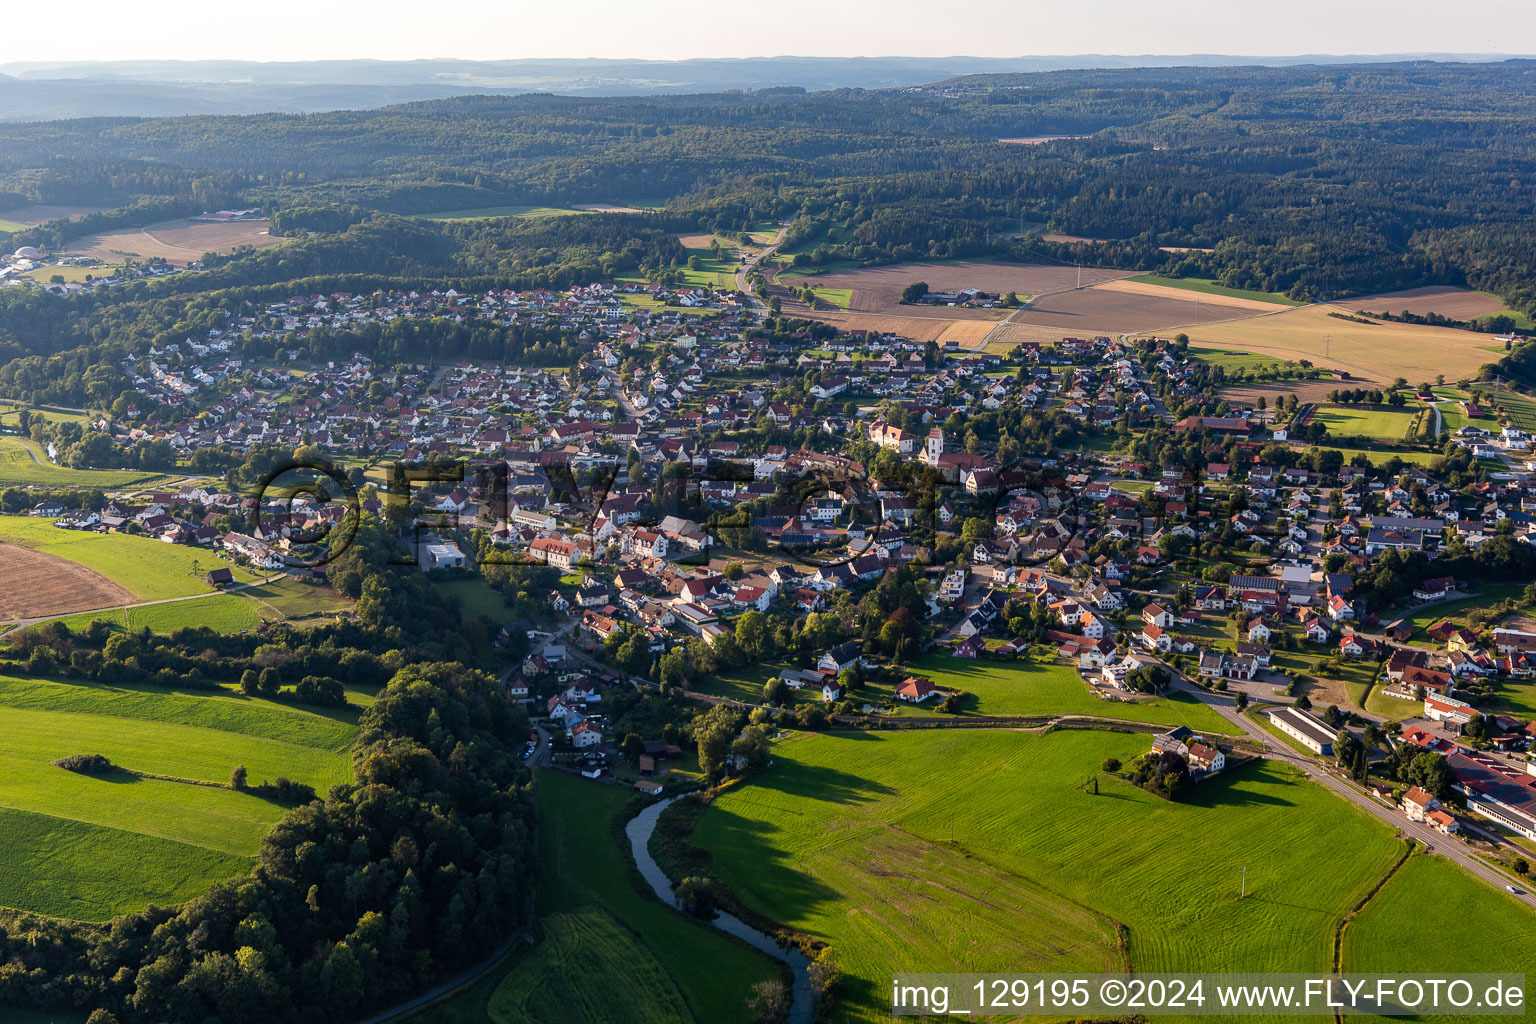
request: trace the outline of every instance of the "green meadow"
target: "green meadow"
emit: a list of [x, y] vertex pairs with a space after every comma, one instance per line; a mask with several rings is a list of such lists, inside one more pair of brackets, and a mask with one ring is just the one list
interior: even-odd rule
[[15, 486], [54, 486], [113, 489], [127, 487], [158, 478], [161, 474], [137, 470], [105, 470], [75, 469], [54, 465], [48, 461], [45, 450], [33, 442], [16, 436], [0, 436], [0, 485]]
[[684, 284], [697, 287], [708, 287], [718, 289], [734, 289], [736, 272], [740, 262], [726, 252], [724, 258], [717, 258], [710, 248], [686, 249], [690, 258], [698, 256], [700, 267], [697, 271], [685, 265], [680, 270], [680, 277]]
[[[884, 1021], [890, 973], [914, 969], [942, 972], [1114, 970], [1163, 971], [1324, 971], [1331, 962], [1333, 927], [1386, 872], [1402, 849], [1389, 828], [1283, 765], [1258, 761], [1207, 781], [1180, 803], [1171, 803], [1100, 772], [1107, 755], [1128, 761], [1149, 749], [1146, 736], [1075, 730], [1040, 735], [1007, 731], [943, 730], [907, 733], [799, 734], [775, 746], [773, 767], [716, 799], [695, 830], [694, 841], [711, 854], [720, 877], [754, 910], [833, 944], [848, 976], [837, 1021]], [[1097, 774], [1100, 793], [1093, 796], [1083, 781]], [[1244, 867], [1248, 894], [1238, 898]]]
[[0, 515], [0, 543], [17, 543], [82, 564], [132, 592], [138, 599], [146, 601], [204, 593], [210, 590], [203, 577], [214, 568], [231, 567], [237, 580], [255, 580], [255, 574], [217, 558], [211, 551], [166, 543], [151, 538], [121, 534], [106, 534], [54, 528], [52, 519]]
[[[1349, 972], [1371, 973], [1536, 972], [1536, 933], [1529, 908], [1436, 855], [1415, 855], [1344, 929], [1342, 948], [1342, 969]], [[1507, 1017], [1454, 1018], [1426, 1015], [1415, 1020], [1511, 1020]], [[1428, 906], [1437, 908], [1435, 928], [1424, 927]]]
[[0, 906], [68, 919], [100, 921], [149, 906], [179, 903], [200, 894], [216, 881], [245, 874], [253, 864], [252, 856], [229, 854], [190, 843], [171, 841], [143, 834], [0, 806], [0, 830], [7, 838], [0, 856]]
[[1414, 415], [1414, 411], [1372, 407], [1327, 406], [1319, 408], [1313, 420], [1326, 424], [1330, 435], [1366, 436], [1385, 441], [1398, 441], [1403, 438]]
[[502, 594], [490, 586], [482, 577], [438, 582], [437, 587], [444, 595], [459, 597], [464, 615], [485, 617], [498, 622], [509, 620], [509, 610]]
[[745, 1001], [754, 982], [780, 977], [779, 965], [765, 956], [639, 891], [630, 877], [627, 855], [617, 844], [611, 824], [635, 792], [546, 769], [539, 774], [539, 852], [536, 945], [518, 956], [493, 985], [478, 985], [439, 1007], [411, 1019], [422, 1024], [542, 1022], [579, 1019], [626, 1024], [635, 1020], [652, 1024], [746, 1024], [754, 1018]]
[[125, 630], [139, 630], [147, 627], [156, 633], [170, 633], [179, 628], [207, 626], [221, 632], [237, 632], [256, 627], [262, 620], [258, 604], [241, 594], [218, 594], [192, 600], [71, 615], [62, 619], [71, 629], [81, 630], [98, 618]]
[[1016, 716], [1078, 715], [1170, 725], [1185, 725], [1198, 732], [1233, 734], [1238, 730], [1215, 711], [1184, 693], [1122, 701], [1101, 699], [1093, 694], [1071, 665], [954, 658], [944, 653], [932, 653], [909, 666], [912, 674], [929, 678], [941, 689], [959, 689], [971, 695], [961, 701], [962, 714]]
[[1243, 350], [1234, 350], [1205, 347], [1191, 344], [1187, 350], [1191, 357], [1214, 366], [1219, 366], [1229, 373], [1238, 370], [1251, 372], [1286, 366], [1287, 361], [1276, 357], [1253, 353]]
[[[206, 695], [0, 677], [0, 702], [6, 727], [0, 731], [0, 835], [0, 906], [84, 920], [100, 920], [153, 903], [170, 904], [191, 897], [215, 881], [248, 871], [263, 836], [285, 811], [276, 803], [226, 788], [231, 769], [243, 763], [253, 783], [285, 776], [322, 790], [351, 779], [350, 760], [345, 749], [356, 729], [350, 725], [304, 711], [219, 693]], [[87, 753], [106, 755], [116, 769], [98, 778], [67, 771], [52, 764], [57, 758]]]

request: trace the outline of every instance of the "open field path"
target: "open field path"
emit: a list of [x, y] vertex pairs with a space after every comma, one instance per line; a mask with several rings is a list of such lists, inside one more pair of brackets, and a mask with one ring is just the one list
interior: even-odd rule
[[[1510, 883], [1506, 876], [1490, 868], [1456, 840], [1410, 820], [1401, 810], [1388, 807], [1327, 770], [1315, 760], [1298, 754], [1280, 742], [1247, 716], [1237, 712], [1232, 701], [1191, 685], [1181, 673], [1172, 672], [1175, 682], [1173, 689], [1182, 689], [1241, 728], [1247, 736], [1260, 744], [1266, 757], [1289, 762], [1299, 768], [1310, 778], [1376, 816], [1405, 836], [1416, 840], [1428, 850], [1442, 855], [1489, 884], [1505, 890]], [[1536, 913], [1536, 897], [1528, 889], [1515, 898]]]
[[272, 582], [276, 577], [268, 577], [255, 581], [235, 584], [205, 593], [137, 602], [38, 616], [0, 620], [0, 632], [24, 627], [59, 618], [102, 613], [199, 600], [221, 595], [236, 594]]

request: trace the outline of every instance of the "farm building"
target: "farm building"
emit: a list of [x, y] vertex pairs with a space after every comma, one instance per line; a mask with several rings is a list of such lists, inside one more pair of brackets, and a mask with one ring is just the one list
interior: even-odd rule
[[1316, 753], [1326, 756], [1331, 755], [1334, 733], [1321, 721], [1299, 709], [1291, 707], [1275, 708], [1267, 713], [1273, 724], [1284, 733]]

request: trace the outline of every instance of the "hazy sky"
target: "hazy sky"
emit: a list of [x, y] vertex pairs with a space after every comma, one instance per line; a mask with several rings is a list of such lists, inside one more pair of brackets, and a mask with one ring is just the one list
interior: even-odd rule
[[1262, 55], [1428, 52], [1536, 52], [1536, 2], [1525, 0], [1267, 0], [1068, 0], [776, 0], [768, 4], [728, 0], [390, 0], [271, 0], [149, 7], [112, 0], [72, 0], [68, 5], [10, 2], [0, 23], [0, 62], [37, 60], [242, 58], [252, 60], [579, 57], [683, 58], [794, 55], [1011, 56], [1053, 54], [1172, 54], [1215, 53]]

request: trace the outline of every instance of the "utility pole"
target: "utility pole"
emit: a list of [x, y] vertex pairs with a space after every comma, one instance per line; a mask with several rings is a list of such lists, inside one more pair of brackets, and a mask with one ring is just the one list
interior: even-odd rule
[[1081, 270], [1082, 268], [1080, 262], [1077, 267], [1077, 289], [1081, 289]]
[[1246, 897], [1246, 865], [1242, 869], [1242, 882], [1240, 896], [1241, 899]]

